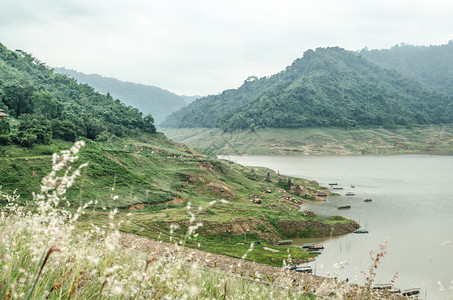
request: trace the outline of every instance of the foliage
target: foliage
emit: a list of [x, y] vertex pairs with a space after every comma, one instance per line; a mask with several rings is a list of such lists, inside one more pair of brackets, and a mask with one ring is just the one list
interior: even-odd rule
[[94, 91], [93, 87], [83, 84], [79, 84], [73, 79], [61, 74], [56, 73], [31, 55], [19, 50], [13, 52], [0, 45], [0, 106], [10, 117], [12, 136], [8, 139], [3, 135], [11, 133], [6, 131], [3, 122], [0, 126], [1, 142], [6, 143], [13, 142], [28, 147], [37, 144], [49, 144], [52, 138], [74, 141], [78, 138], [95, 139], [105, 132], [118, 136], [131, 135], [141, 132], [155, 132], [154, 120], [150, 115], [144, 116], [138, 109], [127, 106], [107, 95], [102, 95]]
[[385, 69], [366, 60], [355, 53], [336, 47], [334, 48], [320, 48], [306, 51], [303, 57], [295, 61], [283, 71], [270, 77], [254, 78], [245, 81], [243, 85], [236, 90], [228, 90], [218, 95], [204, 97], [168, 117], [162, 125], [170, 127], [218, 127], [226, 130], [268, 128], [292, 128], [337, 126], [349, 128], [366, 125], [380, 126], [386, 125], [433, 124], [453, 122], [453, 98], [429, 91], [416, 81], [410, 80], [395, 71]]

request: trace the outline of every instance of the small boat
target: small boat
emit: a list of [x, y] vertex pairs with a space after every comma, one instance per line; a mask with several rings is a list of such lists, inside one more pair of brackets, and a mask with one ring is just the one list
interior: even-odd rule
[[310, 254], [314, 254], [318, 255], [322, 253], [319, 251], [310, 251], [309, 249], [308, 253]]
[[349, 186], [352, 188], [355, 188], [355, 186], [353, 185]]
[[354, 196], [356, 195], [352, 192], [348, 192], [347, 191], [346, 196]]
[[312, 273], [312, 269], [311, 266], [299, 266], [294, 270], [297, 272], [308, 273]]
[[278, 245], [283, 245], [292, 244], [293, 241], [291, 240], [280, 240], [282, 241], [278, 241], [277, 244]]
[[339, 184], [337, 183], [329, 183], [330, 186], [337, 185]]
[[362, 234], [365, 233], [369, 233], [368, 230], [364, 229], [360, 229], [353, 232], [354, 233]]
[[368, 198], [363, 201], [365, 202], [370, 202], [373, 200], [370, 198]]
[[332, 187], [333, 190], [343, 190], [343, 187]]
[[420, 288], [413, 288], [409, 289], [403, 290], [401, 292], [401, 295], [406, 296], [411, 296], [420, 294]]
[[390, 283], [385, 283], [383, 284], [376, 284], [371, 288], [379, 290], [389, 289], [393, 288], [393, 285]]
[[290, 264], [292, 265], [288, 265], [284, 267], [284, 269], [293, 270], [295, 270], [297, 268], [297, 264]]
[[317, 250], [319, 250], [324, 249], [323, 245], [321, 245], [317, 244], [319, 245], [313, 245], [309, 247], [308, 246], [308, 251]]
[[392, 288], [388, 290], [388, 293], [396, 294], [400, 294], [401, 292], [401, 290], [396, 288]]
[[351, 207], [352, 206], [348, 204], [346, 205], [340, 205], [339, 204], [338, 209], [350, 209]]
[[316, 245], [313, 243], [305, 243], [307, 244], [303, 244], [302, 248], [306, 249], [304, 248], [311, 248], [309, 247]]

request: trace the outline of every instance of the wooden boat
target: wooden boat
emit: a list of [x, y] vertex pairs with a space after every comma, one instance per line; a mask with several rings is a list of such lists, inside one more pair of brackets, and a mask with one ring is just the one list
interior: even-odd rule
[[314, 245], [316, 244], [313, 243], [305, 243], [307, 244], [303, 244], [302, 248], [305, 248], [303, 249], [308, 248], [309, 248]]
[[319, 250], [324, 249], [323, 245], [321, 245], [317, 244], [319, 245], [313, 245], [309, 247], [308, 246], [308, 251], [317, 250]]
[[337, 183], [329, 183], [330, 186], [337, 185], [339, 184]]
[[379, 290], [389, 289], [393, 288], [393, 285], [390, 283], [385, 283], [383, 284], [376, 284], [371, 288]]
[[401, 292], [401, 290], [396, 288], [392, 288], [388, 290], [388, 293], [396, 294], [400, 294]]
[[310, 254], [314, 254], [318, 255], [322, 253], [319, 251], [310, 251], [309, 249], [308, 253]]
[[370, 202], [373, 200], [370, 198], [368, 198], [363, 201], [365, 202]]
[[420, 288], [413, 288], [409, 289], [403, 290], [401, 292], [401, 295], [406, 296], [411, 296], [420, 294]]
[[339, 204], [338, 209], [350, 209], [351, 207], [351, 205], [347, 204], [349, 205], [340, 205]]
[[279, 242], [278, 240], [277, 245], [281, 245], [292, 244], [293, 241], [291, 240], [282, 240], [280, 241]]
[[294, 270], [297, 272], [308, 273], [312, 273], [312, 269], [311, 266], [299, 266]]
[[368, 230], [364, 229], [360, 229], [353, 232], [354, 233], [362, 234], [365, 233], [369, 233]]
[[352, 192], [348, 192], [347, 191], [346, 196], [354, 196], [356, 195]]
[[294, 270], [298, 267], [297, 266], [296, 264], [290, 264], [292, 265], [288, 265], [284, 267], [284, 269], [293, 270]]
[[343, 187], [332, 187], [333, 190], [343, 190]]

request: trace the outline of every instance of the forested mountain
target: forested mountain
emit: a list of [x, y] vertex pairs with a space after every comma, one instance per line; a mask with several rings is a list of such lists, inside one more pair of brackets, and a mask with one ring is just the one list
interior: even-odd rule
[[100, 93], [105, 94], [109, 93], [113, 97], [120, 100], [127, 105], [136, 107], [145, 114], [152, 114], [157, 124], [164, 120], [167, 116], [190, 103], [198, 97], [184, 96], [180, 96], [166, 90], [157, 87], [129, 82], [124, 82], [117, 79], [94, 74], [88, 75], [74, 70], [70, 70], [63, 68], [55, 68], [56, 72], [68, 75], [81, 83], [87, 84], [93, 87]]
[[19, 50], [10, 51], [0, 43], [0, 107], [9, 115], [9, 119], [0, 121], [0, 144], [16, 143], [25, 146], [30, 146], [34, 144], [47, 144], [54, 138], [70, 141], [83, 137], [90, 139], [101, 139], [109, 135], [123, 136], [141, 132], [155, 132], [154, 120], [151, 115], [144, 116], [138, 109], [122, 104], [119, 100], [115, 100], [109, 95], [102, 95], [86, 84], [79, 84], [73, 79], [65, 75], [56, 73], [31, 55]]
[[390, 49], [378, 50], [372, 50], [364, 49], [359, 52], [365, 58], [375, 63], [387, 68], [392, 68], [407, 76], [420, 82], [435, 91], [449, 95], [453, 95], [453, 40], [446, 45], [434, 46], [416, 46], [404, 44], [396, 45]]
[[201, 98], [168, 117], [162, 125], [170, 127], [219, 127], [227, 130], [264, 127], [287, 128], [326, 126], [336, 126], [353, 127], [359, 125], [396, 125], [439, 123], [453, 122], [453, 98], [430, 91], [419, 83], [402, 76], [399, 72], [381, 67], [352, 52], [336, 47], [307, 50], [301, 58], [296, 60], [283, 71], [273, 76], [260, 78], [252, 77], [248, 78], [241, 87], [235, 90], [228, 90], [218, 95]]

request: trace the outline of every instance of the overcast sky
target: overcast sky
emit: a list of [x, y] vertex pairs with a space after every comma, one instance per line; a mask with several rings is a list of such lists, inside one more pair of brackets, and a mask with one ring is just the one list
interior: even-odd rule
[[447, 0], [281, 0], [277, 1], [259, 0], [42, 0], [0, 0], [0, 42], [11, 50], [20, 49], [32, 54], [47, 65], [54, 67], [64, 67], [87, 73], [95, 73], [128, 81], [158, 86], [179, 94], [192, 95], [216, 94], [226, 89], [239, 87], [248, 76], [267, 76], [279, 72], [309, 49], [330, 46], [338, 46], [351, 50], [388, 48], [402, 42], [415, 45], [437, 45], [444, 44], [453, 39], [453, 1]]

